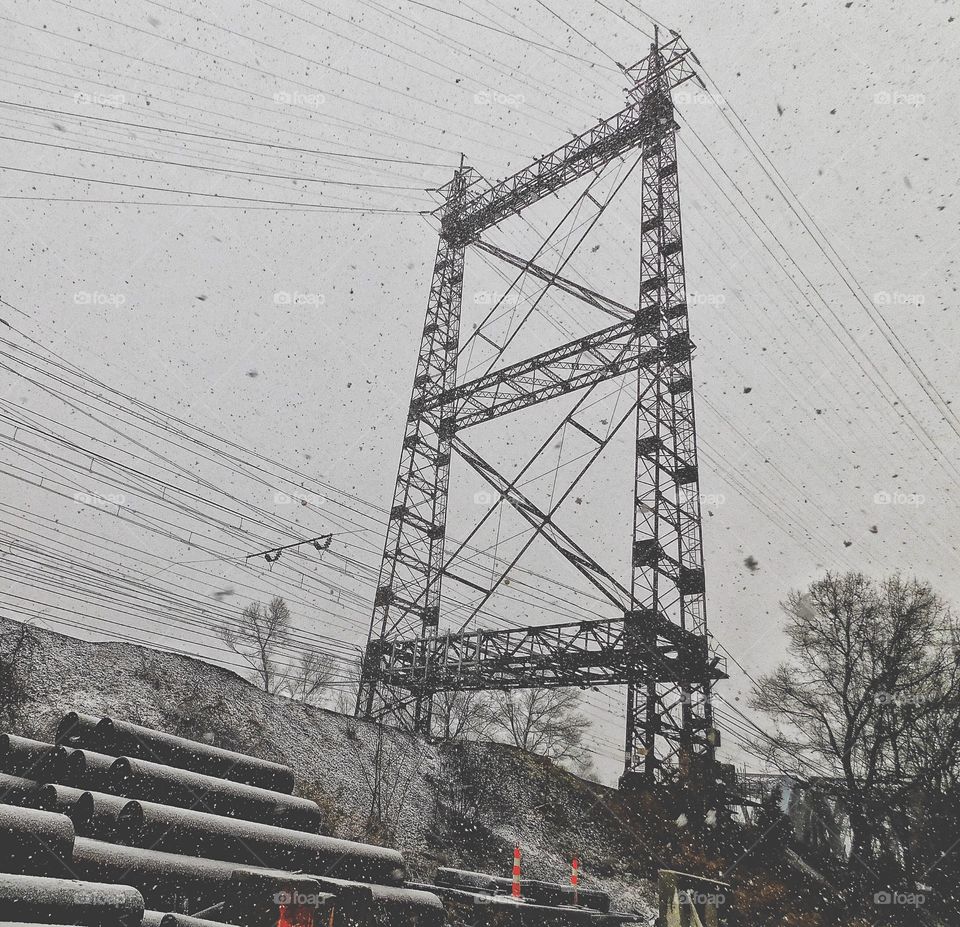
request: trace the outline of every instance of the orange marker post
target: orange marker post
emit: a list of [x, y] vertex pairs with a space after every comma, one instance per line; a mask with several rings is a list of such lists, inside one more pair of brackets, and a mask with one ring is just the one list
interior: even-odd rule
[[571, 884], [573, 888], [573, 901], [574, 905], [578, 905], [578, 893], [579, 871], [579, 858], [574, 857], [572, 861]]
[[519, 898], [521, 894], [520, 879], [520, 872], [521, 850], [519, 844], [514, 848], [514, 858], [512, 876], [512, 897]]

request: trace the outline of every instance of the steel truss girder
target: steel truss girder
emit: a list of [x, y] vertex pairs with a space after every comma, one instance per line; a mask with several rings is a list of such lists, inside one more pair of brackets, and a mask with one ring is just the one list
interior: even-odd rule
[[[443, 691], [630, 684], [651, 677], [668, 684], [681, 684], [708, 659], [706, 640], [689, 637], [678, 645], [666, 636], [674, 633], [668, 622], [653, 623], [629, 614], [616, 618], [518, 628], [439, 635], [420, 641], [408, 640], [379, 641], [372, 643], [368, 658], [377, 660], [383, 682], [395, 689], [421, 695]], [[726, 678], [717, 661], [711, 663], [708, 671], [714, 679]]]
[[572, 281], [529, 260], [524, 259], [482, 240], [476, 240], [474, 246], [525, 272], [545, 281], [551, 286], [561, 290], [606, 313], [622, 320], [633, 318], [635, 314], [634, 310], [581, 284]]
[[464, 383], [436, 399], [436, 405], [444, 404], [453, 408], [453, 424], [456, 429], [462, 429], [604, 381], [638, 369], [654, 360], [659, 349], [651, 332], [656, 323], [648, 317], [636, 316], [630, 319]]
[[[632, 92], [633, 102], [615, 115], [597, 124], [510, 177], [467, 199], [460, 210], [441, 212], [441, 235], [460, 244], [473, 241], [485, 230], [576, 180], [589, 174], [638, 145], [661, 124], [662, 112], [657, 101], [651, 101], [642, 93]], [[668, 88], [676, 87], [695, 76], [688, 59], [691, 54], [677, 37], [660, 48], [663, 72]], [[632, 78], [641, 71], [642, 62], [625, 72]]]

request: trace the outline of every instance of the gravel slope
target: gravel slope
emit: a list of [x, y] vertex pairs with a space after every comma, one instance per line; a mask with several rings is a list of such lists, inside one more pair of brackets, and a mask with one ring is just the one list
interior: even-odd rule
[[[40, 647], [16, 733], [51, 741], [59, 717], [68, 709], [115, 716], [288, 764], [296, 771], [298, 793], [317, 800], [326, 811], [327, 834], [395, 845], [406, 854], [412, 879], [431, 879], [437, 864], [509, 874], [514, 840], [521, 840], [524, 877], [567, 881], [571, 856], [582, 860], [582, 885], [610, 890], [618, 908], [653, 915], [656, 891], [636, 874], [643, 845], [616, 816], [616, 793], [498, 744], [477, 744], [447, 752], [411, 736], [371, 725], [337, 713], [266, 694], [231, 671], [195, 659], [123, 643], [93, 643], [38, 629]], [[9, 620], [0, 617], [0, 632]]]

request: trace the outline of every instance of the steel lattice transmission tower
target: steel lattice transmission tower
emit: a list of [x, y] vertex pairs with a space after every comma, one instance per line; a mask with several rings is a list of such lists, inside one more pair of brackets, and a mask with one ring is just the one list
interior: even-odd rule
[[[438, 247], [368, 641], [362, 667], [357, 713], [429, 735], [433, 697], [439, 691], [606, 685], [627, 686], [624, 785], [682, 780], [711, 771], [719, 735], [713, 726], [711, 686], [725, 675], [708, 647], [696, 437], [672, 90], [694, 77], [695, 58], [677, 34], [666, 43], [655, 40], [647, 57], [624, 72], [632, 80], [627, 107], [495, 186], [483, 185], [475, 171], [463, 164], [443, 190]], [[625, 375], [636, 377], [636, 456], [631, 581], [624, 585], [593, 559], [539, 507], [468, 444], [463, 435], [470, 426]], [[450, 465], [454, 451], [616, 607], [616, 617], [563, 624], [440, 634], [441, 580], [449, 565], [445, 542]], [[637, 150], [642, 187], [639, 301], [631, 308], [480, 239], [480, 234], [552, 193]], [[476, 246], [613, 316], [618, 321], [602, 330], [459, 384], [456, 380], [465, 251]], [[578, 403], [565, 419], [593, 437], [598, 455], [608, 442], [577, 423]]]

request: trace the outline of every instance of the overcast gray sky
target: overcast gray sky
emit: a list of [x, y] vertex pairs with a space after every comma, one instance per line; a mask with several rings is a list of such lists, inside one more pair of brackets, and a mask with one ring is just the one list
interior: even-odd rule
[[[651, 23], [629, 0], [524, 2], [261, 0], [252, 3], [46, 1], [0, 4], [4, 38], [0, 101], [1, 317], [17, 328], [0, 335], [49, 359], [51, 351], [89, 376], [302, 473], [291, 483], [226, 467], [222, 454], [173, 446], [168, 422], [147, 433], [124, 418], [97, 424], [49, 390], [67, 388], [24, 366], [43, 363], [4, 345], [1, 441], [4, 604], [82, 636], [125, 636], [223, 659], [204, 623], [278, 591], [290, 600], [302, 640], [345, 656], [365, 637], [372, 581], [382, 543], [376, 518], [389, 503], [436, 243], [429, 210], [461, 154], [488, 179], [503, 177], [624, 105], [625, 79], [612, 62], [631, 64], [647, 53]], [[958, 44], [954, 7], [944, 1], [675, 4], [651, 0], [642, 7], [681, 33], [702, 62], [710, 92], [688, 85], [679, 97], [681, 192], [695, 357], [709, 617], [713, 635], [755, 677], [783, 655], [778, 601], [828, 568], [915, 574], [958, 602], [955, 504], [960, 425], [947, 407], [960, 381], [956, 312]], [[567, 522], [585, 547], [625, 575], [632, 469], [625, 439], [577, 490]], [[639, 180], [630, 183], [567, 270], [626, 303], [636, 297]], [[539, 622], [604, 611], [539, 545], [521, 563], [528, 568], [490, 607], [500, 617]], [[509, 470], [564, 410], [544, 405], [501, 428], [476, 428], [476, 445]], [[603, 322], [560, 299], [532, 323], [518, 351], [543, 349]], [[619, 693], [589, 693], [598, 766], [609, 782], [620, 764]], [[477, 253], [469, 254], [465, 287], [464, 330], [479, 322], [502, 281]], [[571, 200], [567, 197], [504, 227], [498, 242], [526, 256]], [[482, 486], [461, 467], [454, 472], [450, 534], [460, 539], [483, 511]], [[331, 549], [243, 567], [244, 555], [295, 539], [339, 531]], [[829, 260], [780, 194], [800, 202], [839, 256]], [[553, 493], [553, 464], [573, 473], [574, 444], [559, 448], [531, 493]], [[750, 680], [733, 664], [722, 694], [744, 710]], [[726, 119], [742, 121], [776, 170], [751, 153]], [[62, 556], [97, 564], [104, 573], [83, 579]], [[132, 590], [150, 575], [152, 619]], [[89, 450], [139, 470], [117, 476]], [[497, 563], [512, 549], [505, 517]], [[158, 501], [153, 477], [175, 484]], [[489, 555], [475, 569], [496, 569]]]

